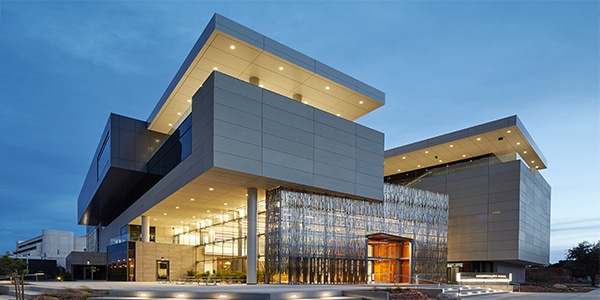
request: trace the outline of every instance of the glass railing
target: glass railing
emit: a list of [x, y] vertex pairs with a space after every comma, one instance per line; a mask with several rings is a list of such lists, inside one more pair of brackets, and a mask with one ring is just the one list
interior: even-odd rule
[[111, 239], [110, 240], [110, 245], [120, 244], [121, 243], [129, 241], [129, 234], [125, 234]]
[[386, 177], [386, 182], [408, 186], [412, 186], [426, 178], [442, 175], [447, 175], [453, 173], [477, 168], [485, 166], [489, 166], [501, 163], [503, 162], [494, 155], [485, 156], [461, 161], [450, 164], [436, 166], [417, 170], [405, 173], [398, 174]]

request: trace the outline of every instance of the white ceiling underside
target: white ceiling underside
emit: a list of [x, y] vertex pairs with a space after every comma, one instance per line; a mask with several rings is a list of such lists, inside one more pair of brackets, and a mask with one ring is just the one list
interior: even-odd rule
[[173, 90], [156, 116], [151, 122], [148, 129], [164, 133], [171, 133], [182, 118], [186, 117], [190, 112], [191, 100], [193, 96], [208, 76], [215, 70], [247, 82], [252, 77], [258, 78], [260, 86], [266, 89], [290, 98], [297, 94], [302, 95], [302, 102], [319, 109], [352, 121], [380, 107], [382, 103], [367, 96], [299, 66], [220, 31], [215, 30], [208, 39]]
[[483, 133], [419, 149], [385, 158], [384, 163], [384, 175], [387, 176], [395, 174], [444, 164], [452, 162], [480, 156], [492, 153], [497, 156], [501, 156], [513, 154], [518, 154], [527, 165], [532, 169], [545, 169], [546, 166], [535, 149], [529, 142], [517, 126], [511, 126], [500, 129], [494, 130]]

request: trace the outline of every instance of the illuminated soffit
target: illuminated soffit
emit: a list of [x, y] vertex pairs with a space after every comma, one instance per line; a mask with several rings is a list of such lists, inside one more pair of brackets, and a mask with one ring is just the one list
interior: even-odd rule
[[403, 147], [396, 148], [386, 151], [384, 163], [384, 175], [387, 176], [419, 169], [436, 166], [489, 154], [500, 156], [517, 153], [530, 169], [543, 169], [547, 168], [545, 160], [533, 142], [527, 138], [528, 134], [517, 125], [513, 125], [463, 137], [442, 142], [435, 142], [436, 138], [417, 143], [418, 147], [410, 147], [408, 151], [400, 151]]
[[193, 96], [208, 76], [214, 71], [220, 72], [247, 82], [253, 77], [259, 78], [260, 87], [293, 99], [295, 94], [302, 95], [302, 102], [306, 104], [346, 119], [353, 121], [383, 105], [383, 99], [374, 99], [384, 97], [372, 97], [358, 91], [361, 85], [382, 95], [382, 93], [361, 83], [357, 83], [357, 88], [352, 88], [326, 77], [327, 66], [314, 62], [325, 70], [322, 75], [307, 69], [233, 36], [218, 30], [214, 30], [187, 68], [179, 80], [172, 83], [173, 88], [168, 90], [161, 100], [162, 104], [155, 116], [148, 120], [150, 130], [166, 133], [170, 133], [191, 110], [191, 100]]

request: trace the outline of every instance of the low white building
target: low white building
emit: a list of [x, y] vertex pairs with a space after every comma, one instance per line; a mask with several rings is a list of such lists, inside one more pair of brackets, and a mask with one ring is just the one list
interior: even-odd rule
[[17, 241], [14, 253], [17, 257], [25, 259], [39, 259], [56, 260], [58, 266], [66, 267], [66, 257], [73, 251], [85, 251], [86, 245], [86, 237], [75, 237], [73, 232], [68, 231], [50, 230], [44, 229], [46, 230], [42, 230], [42, 235], [23, 241]]

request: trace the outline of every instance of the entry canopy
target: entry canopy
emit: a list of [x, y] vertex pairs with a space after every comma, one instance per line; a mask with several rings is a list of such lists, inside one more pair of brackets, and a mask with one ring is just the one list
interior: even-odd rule
[[407, 145], [385, 151], [384, 158], [384, 175], [387, 176], [419, 169], [441, 165], [489, 154], [493, 154], [499, 157], [510, 157], [513, 161], [518, 154], [526, 165], [533, 171], [547, 168], [547, 161], [517, 116], [513, 116], [450, 133]]
[[256, 84], [263, 88], [299, 101], [343, 118], [353, 121], [383, 105], [385, 97], [384, 93], [364, 83], [235, 22], [218, 14], [215, 14], [193, 48], [149, 117], [147, 121], [149, 125], [148, 129], [164, 133], [171, 133], [190, 112], [192, 97], [211, 73], [216, 70], [236, 78]]
[[378, 232], [380, 233], [375, 233], [366, 235], [367, 239], [370, 240], [375, 240], [379, 242], [410, 242], [414, 239], [399, 236], [385, 233]]

